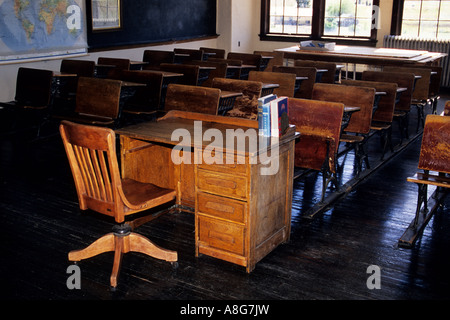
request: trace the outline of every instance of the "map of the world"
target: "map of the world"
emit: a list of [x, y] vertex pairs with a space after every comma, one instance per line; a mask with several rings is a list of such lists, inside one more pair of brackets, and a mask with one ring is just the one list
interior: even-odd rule
[[62, 53], [85, 48], [86, 44], [84, 6], [84, 0], [0, 0], [0, 60], [17, 59], [22, 55], [26, 57], [43, 55], [58, 52]]

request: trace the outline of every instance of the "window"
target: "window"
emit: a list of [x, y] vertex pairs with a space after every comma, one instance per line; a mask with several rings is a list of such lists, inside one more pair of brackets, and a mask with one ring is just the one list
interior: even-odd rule
[[408, 37], [416, 37], [434, 39], [450, 39], [450, 18], [449, 14], [450, 10], [450, 0], [431, 0], [426, 1], [422, 0], [404, 0], [403, 7], [401, 29], [401, 35]]
[[92, 0], [92, 30], [116, 29], [121, 27], [120, 15], [121, 7], [121, 0]]
[[331, 39], [336, 40], [340, 39], [365, 41], [376, 40], [376, 29], [372, 28], [374, 7], [373, 6], [379, 4], [379, 0], [262, 0], [261, 40], [277, 40], [296, 41], [300, 38], [319, 39]]

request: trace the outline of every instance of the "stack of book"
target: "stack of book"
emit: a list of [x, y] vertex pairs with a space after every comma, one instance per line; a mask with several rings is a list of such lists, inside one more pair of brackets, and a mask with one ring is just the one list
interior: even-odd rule
[[269, 95], [265, 96], [258, 99], [258, 119], [259, 135], [266, 136], [279, 137], [285, 132], [289, 125], [288, 110], [288, 97], [278, 97], [274, 93]]

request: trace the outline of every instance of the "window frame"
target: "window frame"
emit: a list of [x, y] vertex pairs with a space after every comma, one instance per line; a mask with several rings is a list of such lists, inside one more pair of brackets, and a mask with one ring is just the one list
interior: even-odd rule
[[[261, 41], [297, 42], [307, 40], [330, 41], [336, 42], [338, 44], [349, 45], [353, 45], [376, 46], [377, 40], [377, 29], [373, 28], [371, 30], [371, 34], [369, 38], [350, 37], [338, 36], [324, 36], [324, 32], [325, 0], [315, 0], [313, 3], [312, 32], [311, 36], [297, 35], [288, 35], [269, 33], [270, 19], [270, 0], [261, 0], [261, 23], [259, 36]], [[379, 5], [379, 0], [373, 0], [373, 5]]]
[[[404, 3], [405, 0], [393, 0], [393, 6], [391, 23], [391, 27], [390, 34], [393, 35], [401, 36], [403, 15]], [[436, 40], [440, 40], [437, 37]]]

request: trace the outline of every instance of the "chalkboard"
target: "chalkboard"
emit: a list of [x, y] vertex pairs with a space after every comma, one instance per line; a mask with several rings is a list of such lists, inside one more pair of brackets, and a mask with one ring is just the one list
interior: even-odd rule
[[122, 0], [122, 10], [121, 14], [122, 24], [122, 28], [106, 31], [92, 31], [91, 24], [91, 1], [87, 0], [87, 17], [88, 27], [87, 38], [89, 49], [103, 48], [121, 46], [128, 46], [189, 39], [207, 36], [216, 36], [216, 0]]

